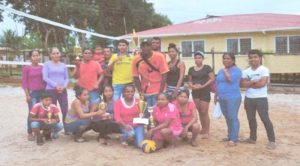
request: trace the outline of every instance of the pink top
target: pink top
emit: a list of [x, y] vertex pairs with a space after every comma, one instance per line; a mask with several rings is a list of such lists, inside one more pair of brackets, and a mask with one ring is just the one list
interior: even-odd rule
[[193, 116], [193, 110], [197, 108], [196, 107], [194, 103], [195, 102], [189, 101], [187, 105], [187, 110], [185, 111], [181, 110], [178, 102], [176, 101], [174, 101], [173, 104], [177, 106], [176, 107], [179, 111], [181, 122], [184, 125], [186, 125], [192, 120]]
[[41, 90], [45, 89], [45, 82], [43, 81], [42, 72], [42, 66], [40, 65], [36, 66], [28, 65], [29, 66], [24, 66], [22, 73], [22, 85], [23, 89], [34, 90]]
[[114, 106], [114, 117], [116, 122], [119, 123], [123, 122], [123, 123], [127, 125], [135, 126], [137, 125], [133, 124], [133, 118], [139, 117], [139, 113], [137, 103], [138, 105], [139, 99], [134, 98], [134, 101], [132, 105], [126, 105], [126, 104], [123, 98], [119, 99], [120, 100], [115, 101]]
[[172, 120], [172, 121], [169, 127], [172, 131], [181, 131], [182, 129], [182, 127], [180, 119], [179, 112], [174, 104], [169, 103], [168, 105], [162, 108], [161, 108], [156, 105], [153, 109], [153, 116], [154, 120], [160, 124], [164, 123], [167, 119], [171, 118]]
[[99, 63], [96, 62], [91, 60], [92, 61], [90, 61], [86, 63], [82, 62], [80, 65], [79, 70], [79, 74], [78, 85], [88, 90], [89, 91], [93, 90], [96, 88], [95, 86], [97, 82], [98, 78], [99, 75], [103, 72], [101, 67]]

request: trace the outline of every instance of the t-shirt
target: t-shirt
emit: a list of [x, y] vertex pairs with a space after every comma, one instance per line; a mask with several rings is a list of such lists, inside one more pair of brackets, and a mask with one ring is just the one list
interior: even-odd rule
[[35, 104], [30, 112], [33, 115], [37, 116], [38, 119], [41, 119], [48, 118], [48, 111], [50, 111], [52, 115], [52, 119], [54, 118], [54, 114], [56, 116], [58, 116], [59, 112], [60, 112], [57, 106], [53, 104], [51, 104], [48, 108], [48, 110], [43, 106], [41, 102], [36, 104]]
[[238, 67], [234, 66], [228, 69], [231, 77], [231, 82], [227, 81], [224, 73], [224, 69], [220, 69], [217, 75], [216, 80], [216, 85], [218, 97], [221, 99], [225, 99], [236, 98], [241, 97], [240, 88], [240, 83], [242, 75], [242, 72]]
[[173, 102], [173, 103], [179, 111], [181, 122], [183, 125], [187, 125], [193, 118], [193, 110], [197, 109], [196, 108], [195, 104], [193, 103], [195, 102], [189, 101], [187, 105], [187, 110], [185, 111], [180, 110], [181, 107], [180, 107], [178, 102], [176, 101]]
[[[133, 75], [134, 77], [141, 76], [141, 87], [144, 93], [149, 94], [158, 94], [159, 92], [162, 79], [162, 75], [168, 72], [169, 68], [167, 63], [164, 57], [164, 55], [159, 52], [153, 52], [152, 56], [148, 59], [151, 64], [157, 69], [160, 71], [158, 72], [153, 70], [144, 60], [140, 61], [142, 59], [140, 55], [137, 55], [134, 59], [132, 64], [133, 66]], [[138, 67], [137, 63], [139, 63]]]
[[110, 60], [109, 59], [109, 64], [113, 64], [111, 63], [117, 59], [117, 58], [121, 56], [121, 60], [117, 61], [113, 66], [113, 70], [112, 83], [115, 84], [126, 84], [131, 83], [133, 82], [132, 73], [132, 67], [133, 55], [129, 54], [122, 54], [124, 55], [117, 54], [113, 54]]
[[23, 89], [36, 90], [43, 90], [45, 87], [45, 82], [43, 81], [42, 72], [42, 66], [40, 65], [36, 66], [28, 65], [24, 67], [22, 73], [22, 85]]
[[49, 62], [44, 63], [43, 70], [43, 78], [44, 80], [47, 84], [46, 89], [56, 89], [57, 86], [62, 86], [66, 88], [68, 84], [69, 81], [68, 70], [65, 63], [60, 62], [57, 64], [56, 64], [51, 61], [47, 61]]
[[[104, 63], [104, 55], [102, 54], [94, 54], [92, 60], [96, 61], [97, 62], [101, 65]], [[102, 61], [100, 64], [99, 61], [102, 60]]]
[[78, 85], [88, 90], [89, 91], [93, 90], [98, 78], [98, 75], [102, 73], [103, 72], [101, 67], [100, 64], [94, 61], [90, 61], [86, 63], [83, 62], [80, 64], [79, 73]]
[[117, 123], [123, 122], [124, 124], [132, 126], [136, 126], [136, 124], [133, 124], [133, 119], [139, 117], [139, 113], [137, 103], [138, 105], [139, 99], [134, 99], [133, 104], [129, 106], [127, 105], [126, 104], [123, 98], [121, 98], [114, 102], [114, 118]]
[[175, 105], [170, 103], [168, 105], [162, 108], [161, 108], [156, 105], [153, 109], [153, 117], [155, 121], [159, 124], [165, 123], [164, 122], [168, 119], [172, 119], [172, 121], [170, 125], [169, 126], [170, 129], [174, 132], [182, 130], [181, 120], [180, 119], [179, 112]]
[[[243, 71], [243, 76], [241, 77], [251, 80], [259, 80], [263, 77], [268, 77], [270, 76], [268, 68], [267, 68], [264, 66], [259, 66], [256, 70], [252, 70], [252, 68], [250, 67]], [[263, 86], [265, 87], [257, 88], [247, 88], [245, 96], [249, 98], [260, 98], [267, 97], [267, 85]]]
[[[192, 78], [192, 83], [195, 84], [200, 84], [202, 85], [206, 83], [209, 79], [209, 73], [213, 72], [211, 67], [207, 65], [204, 65], [202, 69], [198, 71], [196, 71], [194, 67], [190, 67], [188, 72], [188, 76], [191, 76]], [[205, 89], [209, 89], [209, 86], [208, 86], [206, 87], [205, 88]]]

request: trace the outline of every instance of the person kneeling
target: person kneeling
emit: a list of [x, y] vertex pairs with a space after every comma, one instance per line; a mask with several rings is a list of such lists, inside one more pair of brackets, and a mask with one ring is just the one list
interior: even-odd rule
[[179, 113], [175, 105], [169, 102], [168, 94], [162, 93], [157, 96], [157, 104], [154, 106], [153, 111], [153, 116], [155, 127], [149, 130], [147, 134], [147, 137], [155, 141], [156, 143], [156, 148], [159, 149], [165, 146], [164, 142], [170, 143], [174, 146], [176, 146], [176, 141], [178, 137], [181, 133], [183, 129], [181, 123]]
[[[51, 95], [47, 92], [43, 92], [41, 95], [41, 102], [36, 104], [35, 104], [30, 113], [30, 116], [31, 126], [36, 138], [37, 145], [43, 145], [44, 142], [43, 137], [44, 136], [46, 140], [51, 140], [53, 137], [54, 139], [58, 138], [58, 133], [63, 127], [61, 123], [59, 123], [59, 118], [58, 113], [59, 115], [59, 110], [54, 104], [50, 104], [52, 103]], [[41, 134], [41, 130], [43, 130], [43, 135]], [[51, 133], [53, 133], [52, 138], [51, 137]]]

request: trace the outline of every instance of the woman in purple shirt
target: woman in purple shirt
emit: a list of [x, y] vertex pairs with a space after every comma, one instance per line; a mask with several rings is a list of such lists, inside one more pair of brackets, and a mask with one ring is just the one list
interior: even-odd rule
[[61, 110], [63, 117], [63, 122], [64, 122], [68, 109], [68, 104], [67, 93], [66, 89], [69, 81], [68, 74], [68, 70], [65, 64], [60, 61], [61, 59], [61, 54], [59, 50], [59, 49], [55, 47], [51, 49], [51, 53], [50, 58], [51, 56], [51, 61], [46, 62], [43, 67], [43, 78], [46, 83], [47, 83], [46, 88], [46, 89], [50, 94], [52, 98], [52, 103], [56, 105], [58, 100]]
[[[38, 64], [40, 61], [40, 55], [38, 51], [34, 50], [29, 52], [29, 54], [31, 61], [31, 65], [24, 66], [22, 73], [22, 86], [24, 90], [26, 97], [26, 102], [28, 103], [28, 107], [29, 111], [30, 112], [34, 104], [38, 103], [40, 99], [41, 92], [45, 90], [45, 84], [43, 80], [42, 73], [42, 66]], [[27, 124], [28, 140], [33, 142], [34, 138], [29, 120], [29, 115], [28, 113]]]

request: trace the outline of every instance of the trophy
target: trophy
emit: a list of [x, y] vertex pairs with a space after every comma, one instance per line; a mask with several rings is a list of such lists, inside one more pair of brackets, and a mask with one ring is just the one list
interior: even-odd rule
[[107, 103], [106, 105], [106, 103], [102, 101], [99, 105], [99, 109], [102, 110], [106, 110]]
[[133, 121], [133, 123], [138, 124], [143, 124], [148, 125], [149, 122], [147, 118], [143, 118], [145, 110], [146, 110], [147, 104], [145, 101], [145, 98], [143, 94], [140, 94], [140, 99], [138, 103], [137, 104], [138, 109], [139, 113], [139, 117], [138, 118], [134, 118]]
[[50, 125], [51, 122], [52, 114], [49, 108], [50, 107], [46, 107], [47, 113], [48, 122]]
[[155, 127], [154, 123], [153, 112], [153, 107], [148, 107], [148, 111], [150, 114], [149, 120], [150, 122], [150, 128], [154, 128]]

